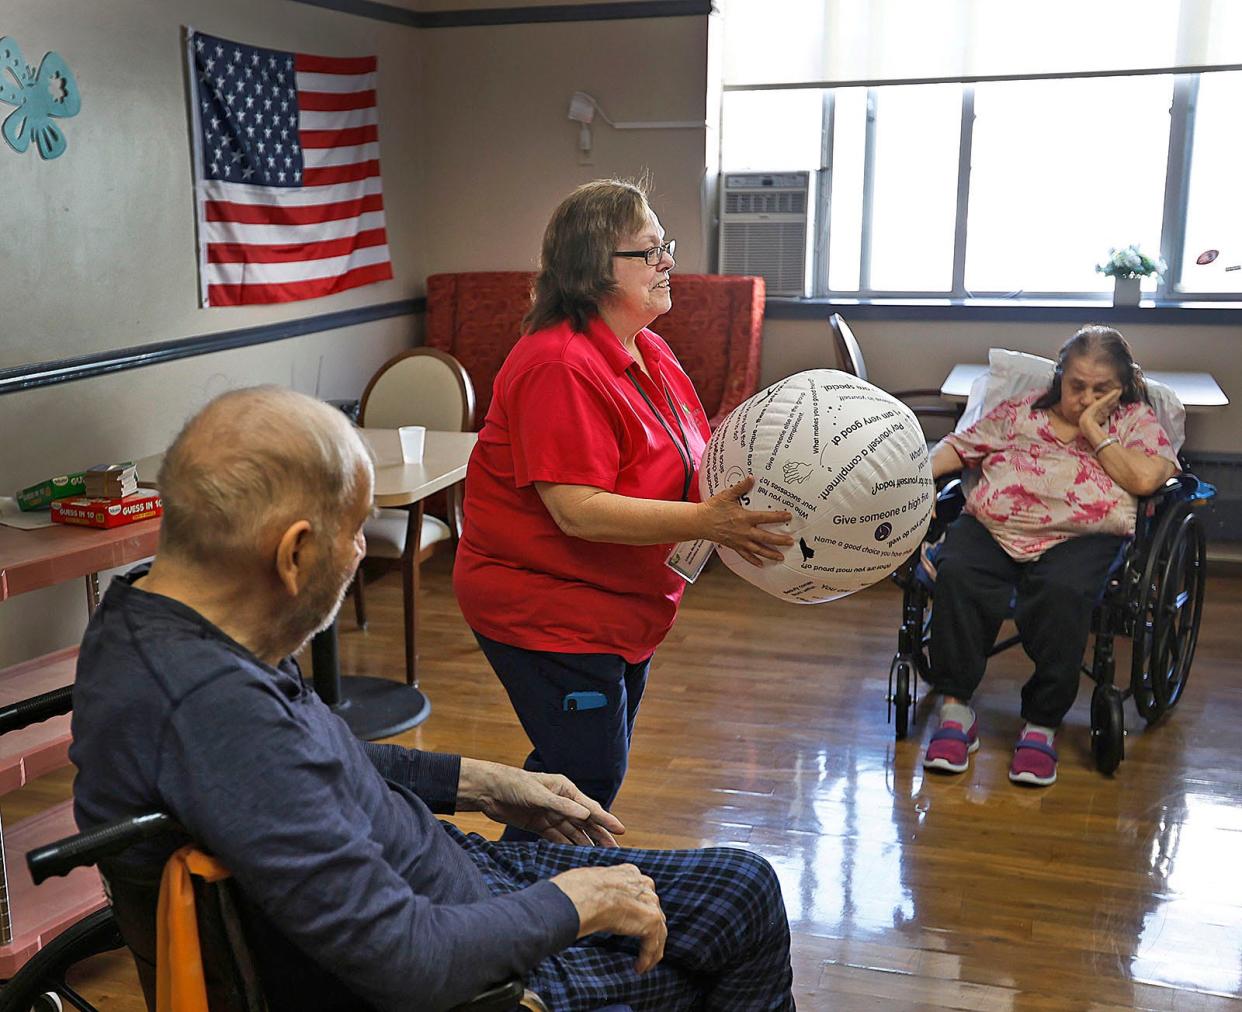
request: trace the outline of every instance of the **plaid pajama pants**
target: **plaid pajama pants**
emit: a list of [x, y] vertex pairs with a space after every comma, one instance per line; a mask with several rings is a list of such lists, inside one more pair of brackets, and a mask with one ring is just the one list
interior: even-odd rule
[[642, 976], [632, 969], [639, 948], [635, 939], [603, 933], [586, 936], [567, 949], [537, 964], [527, 977], [527, 986], [539, 994], [554, 1012], [585, 1012], [613, 1004], [627, 1004], [637, 1012], [675, 1012], [692, 1009], [756, 1012], [793, 1010], [789, 930], [779, 885], [771, 866], [762, 858], [740, 849], [654, 850], [578, 847], [547, 843], [495, 842], [446, 827], [481, 871], [492, 894], [506, 894], [573, 868], [632, 863], [653, 879], [669, 928], [663, 961]]

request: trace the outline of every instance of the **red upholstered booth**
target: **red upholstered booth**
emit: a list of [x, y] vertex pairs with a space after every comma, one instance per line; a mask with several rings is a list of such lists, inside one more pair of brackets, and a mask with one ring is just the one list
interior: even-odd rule
[[[673, 274], [673, 309], [653, 323], [652, 328], [669, 343], [694, 383], [713, 427], [757, 389], [765, 291], [762, 277]], [[510, 348], [518, 340], [520, 323], [528, 307], [531, 276], [528, 272], [476, 272], [432, 275], [427, 282], [426, 345], [451, 353], [465, 366], [473, 382], [477, 398], [476, 425], [481, 425], [490, 404], [494, 379]]]

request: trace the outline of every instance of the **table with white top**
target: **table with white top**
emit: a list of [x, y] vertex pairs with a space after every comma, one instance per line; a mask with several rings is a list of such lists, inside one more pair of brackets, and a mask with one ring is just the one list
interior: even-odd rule
[[[1202, 372], [1152, 371], [1144, 370], [1144, 376], [1168, 386], [1177, 396], [1188, 412], [1203, 412], [1224, 408], [1229, 404], [1229, 400], [1210, 373]], [[973, 381], [988, 370], [988, 365], [976, 363], [960, 364], [955, 365], [942, 384], [940, 390], [941, 396], [947, 400], [963, 403], [967, 401]]]
[[[368, 676], [343, 676], [340, 672], [337, 621], [312, 640], [312, 671], [316, 692], [349, 726], [358, 737], [368, 740], [390, 736], [421, 723], [430, 713], [431, 705], [419, 688], [387, 679]], [[376, 466], [373, 500], [377, 507], [397, 507], [415, 504], [429, 496], [464, 480], [470, 455], [477, 440], [476, 433], [427, 431], [421, 462]]]

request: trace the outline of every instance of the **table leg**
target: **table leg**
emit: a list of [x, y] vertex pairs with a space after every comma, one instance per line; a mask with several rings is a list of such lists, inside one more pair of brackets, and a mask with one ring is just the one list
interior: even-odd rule
[[370, 740], [392, 736], [419, 724], [431, 713], [431, 703], [418, 689], [392, 680], [362, 676], [342, 676], [340, 672], [338, 629], [335, 620], [329, 627], [315, 636], [311, 643], [313, 682], [317, 693], [347, 724], [357, 737]]
[[88, 617], [93, 614], [99, 603], [100, 595], [99, 577], [97, 572], [93, 572], [85, 575], [85, 582], [88, 612]]

